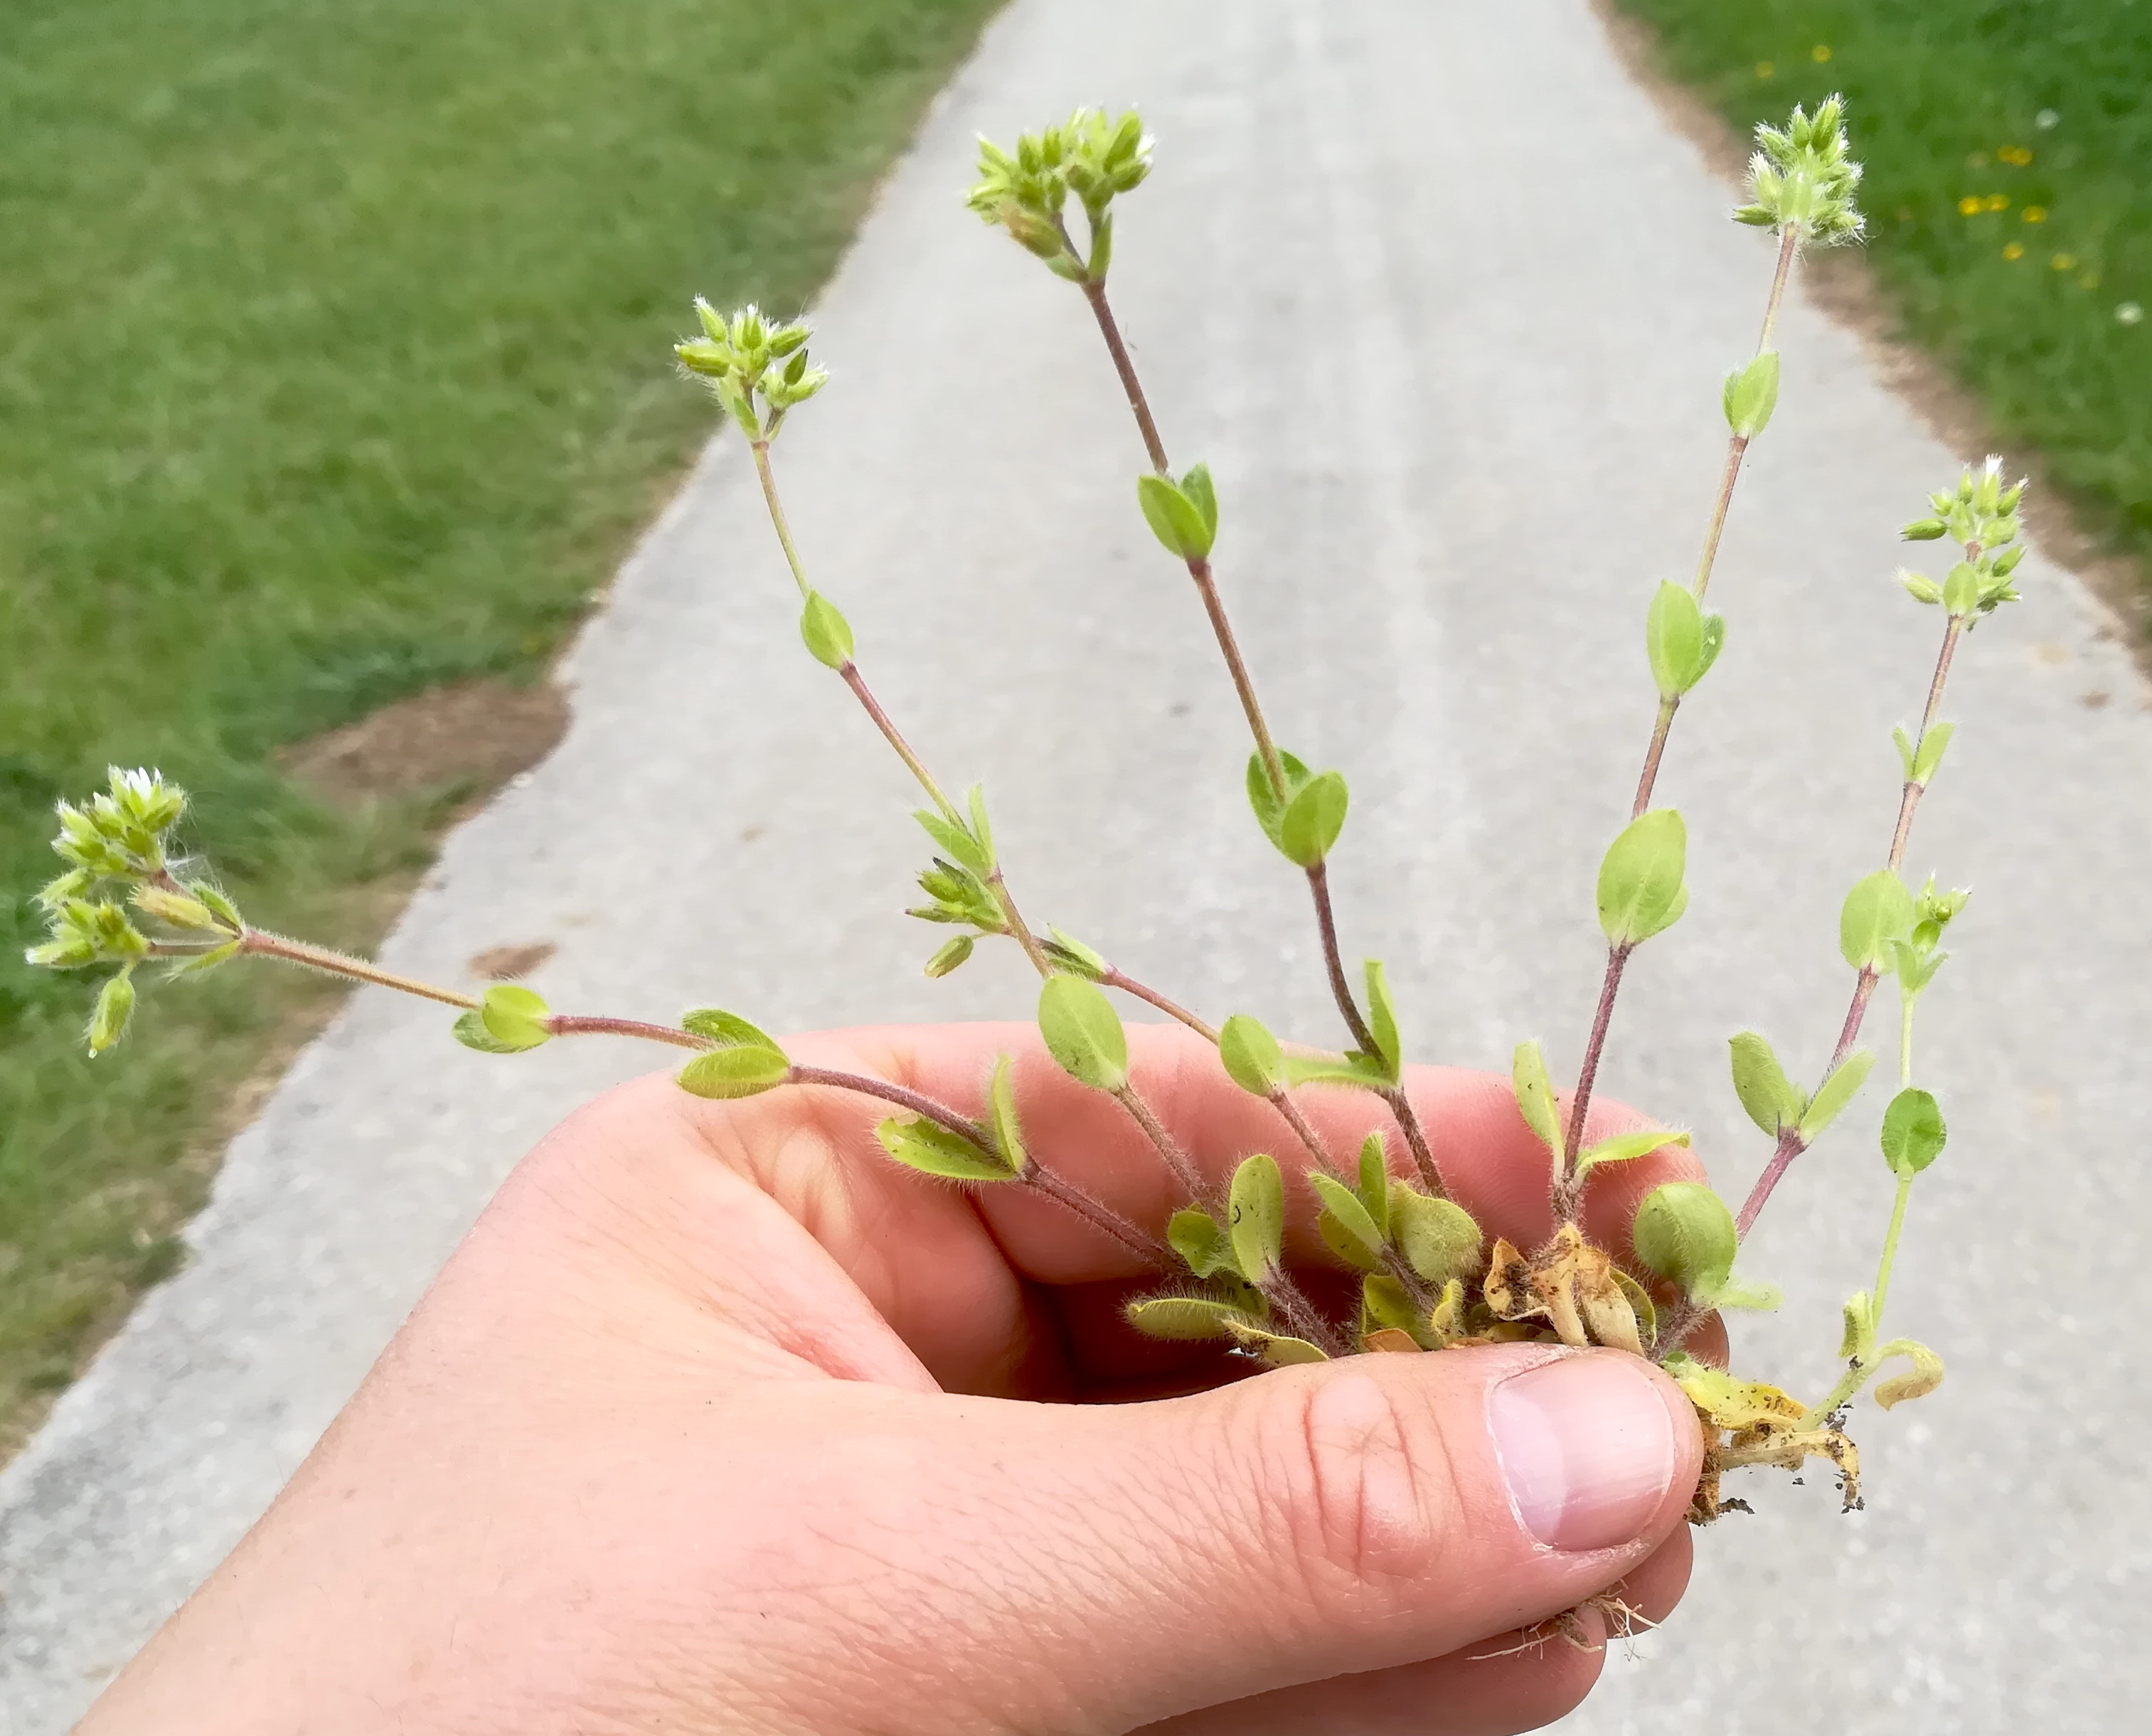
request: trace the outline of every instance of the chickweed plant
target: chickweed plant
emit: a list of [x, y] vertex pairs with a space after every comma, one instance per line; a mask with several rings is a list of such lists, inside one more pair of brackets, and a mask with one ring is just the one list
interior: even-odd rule
[[[1760, 132], [1738, 221], [1774, 231], [1779, 242], [1754, 353], [1725, 378], [1726, 456], [1694, 576], [1642, 596], [1643, 651], [1655, 694], [1629, 822], [1604, 851], [1595, 893], [1606, 960], [1573, 1090], [1559, 1094], [1539, 1043], [1520, 1043], [1512, 1064], [1517, 1112], [1544, 1147], [1554, 1233], [1536, 1247], [1490, 1238], [1444, 1186], [1444, 1164], [1406, 1093], [1403, 1030], [1379, 961], [1348, 973], [1326, 870], [1349, 815], [1345, 776], [1311, 768], [1278, 742], [1231, 626], [1212, 559], [1221, 505], [1205, 464], [1175, 470], [1109, 299], [1116, 206], [1150, 174], [1151, 145], [1137, 116], [1086, 109], [1005, 149], [985, 142], [968, 205], [1079, 293], [1127, 399], [1148, 463], [1130, 502], [1195, 587], [1252, 739], [1245, 789], [1262, 839], [1305, 882], [1346, 1044], [1334, 1049], [1287, 1043], [1246, 1012], [1214, 1024], [1020, 907], [978, 787], [952, 795], [874, 693], [845, 614], [810, 579], [787, 522], [772, 455], [784, 426], [824, 385], [804, 322], [696, 303], [700, 333], [675, 347], [681, 368], [707, 387], [745, 443], [799, 593], [804, 647], [845, 686], [924, 792], [916, 818], [931, 849], [911, 915], [951, 931], [925, 967], [936, 978], [960, 968], [982, 942], [1018, 947], [1040, 977], [1036, 1021], [1053, 1061], [1081, 1084], [1114, 1099], [1170, 1172], [1183, 1202], [1162, 1225], [1130, 1222], [1029, 1151], [1010, 1057], [997, 1062], [977, 1114], [888, 1081], [795, 1063], [774, 1036], [733, 1011], [698, 1008], [668, 1024], [556, 1011], [529, 986], [499, 982], [473, 996], [251, 926], [206, 865], [175, 845], [187, 797], [156, 772], [114, 770], [108, 790], [58, 810], [63, 873], [38, 893], [51, 934], [28, 957], [50, 968], [107, 971], [87, 1028], [93, 1053], [119, 1040], [148, 967], [187, 974], [253, 957], [307, 967], [443, 1003], [466, 1047], [504, 1056], [586, 1033], [637, 1036], [688, 1052], [676, 1078], [684, 1091], [722, 1100], [807, 1084], [881, 1100], [880, 1140], [893, 1161], [962, 1188], [1031, 1188], [1124, 1245], [1158, 1273], [1155, 1293], [1129, 1303], [1129, 1328], [1166, 1340], [1216, 1340], [1227, 1353], [1265, 1366], [1525, 1340], [1607, 1347], [1659, 1363], [1693, 1399], [1708, 1450], [1690, 1515], [1700, 1524], [1738, 1505], [1720, 1492], [1728, 1471], [1826, 1461], [1850, 1509], [1860, 1500], [1849, 1407], [1887, 1367], [1872, 1396], [1885, 1409], [1933, 1390], [1943, 1367], [1924, 1343], [1883, 1335], [1893, 1266], [1915, 1184], [1946, 1145], [1936, 1097], [1915, 1083], [1913, 1024], [1967, 895], [1905, 877], [1913, 823], [1953, 735], [1941, 712], [1954, 655], [1963, 637], [2013, 596], [2021, 493], [1993, 458], [1934, 493], [1901, 536], [1952, 546], [1946, 571], [1897, 573], [1911, 604], [1939, 612], [1939, 643], [1916, 724], [1895, 732], [1902, 779], [1880, 864], [1845, 895], [1838, 942], [1852, 978], [1848, 1009], [1820, 1079], [1801, 1085], [1757, 1033], [1730, 1039], [1733, 1090], [1774, 1149], [1759, 1180], [1738, 1210], [1698, 1182], [1666, 1184], [1642, 1201], [1627, 1250], [1590, 1238], [1582, 1207], [1595, 1174], [1689, 1138], [1653, 1129], [1586, 1142], [1586, 1117], [1627, 962], [1683, 915], [1688, 830], [1677, 810], [1654, 804], [1668, 739], [1726, 642], [1725, 618], [1708, 608], [1721, 536], [1751, 443], [1766, 433], [1779, 388], [1779, 314], [1802, 250], [1857, 240], [1862, 226], [1839, 99]], [[1873, 1285], [1845, 1300], [1836, 1381], [1813, 1401], [1703, 1363], [1686, 1347], [1713, 1311], [1776, 1307], [1779, 1292], [1735, 1270], [1743, 1239], [1786, 1175], [1868, 1082], [1876, 1055], [1860, 1044], [1874, 998], [1888, 980], [1896, 989], [1898, 1086], [1881, 1122], [1889, 1208]], [[1132, 1079], [1116, 993], [1145, 1003], [1198, 1033], [1233, 1084], [1275, 1108], [1285, 1145], [1246, 1155], [1223, 1187], [1206, 1184]], [[1354, 1297], [1347, 1318], [1318, 1306], [1282, 1257], [1287, 1213], [1309, 1208]], [[1385, 1126], [1353, 1153], [1330, 1150], [1302, 1109], [1306, 1092], [1366, 1092], [1385, 1105]]]

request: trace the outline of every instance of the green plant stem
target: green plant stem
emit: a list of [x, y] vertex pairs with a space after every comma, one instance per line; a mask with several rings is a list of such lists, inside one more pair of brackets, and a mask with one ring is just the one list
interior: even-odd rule
[[1902, 1175], [1898, 1180], [1893, 1208], [1872, 1293], [1872, 1326], [1880, 1338], [1886, 1297], [1906, 1218], [1914, 1178]]
[[803, 599], [812, 593], [789, 528], [789, 525], [775, 483], [769, 456], [769, 438], [750, 439], [749, 443], [771, 522]]
[[[1563, 1175], [1555, 1187], [1557, 1220], [1571, 1221], [1581, 1202], [1574, 1170], [1579, 1145], [1629, 949], [1611, 947], [1577, 1085], [1571, 1101]], [[1737, 432], [1730, 434], [1724, 465], [1691, 588], [1700, 605], [1708, 591], [1734, 491], [1751, 439]], [[1662, 695], [1632, 801], [1632, 822], [1648, 811], [1671, 732], [1681, 702], [1678, 695]], [[1759, 355], [1769, 348], [1799, 243], [1799, 227], [1789, 225], [1783, 231], [1756, 352]]]
[[[1737, 1215], [1737, 1231], [1744, 1239], [1787, 1170], [1808, 1147], [1796, 1126], [1782, 1132], [1771, 1159]], [[1929, 686], [1916, 750], [1936, 723], [1957, 646], [1968, 624], [1962, 617], [1949, 617]], [[1826, 1075], [1842, 1063], [1857, 1040], [1880, 976], [1871, 967], [1858, 972], [1851, 1000]], [[1926, 786], [1909, 778], [1902, 786], [1900, 808], [1895, 823], [1887, 865], [1894, 873], [1901, 868], [1916, 812]], [[1978, 545], [1967, 545], [1968, 558], [1977, 558]]]
[[1849, 1358], [1846, 1368], [1830, 1392], [1804, 1416], [1798, 1426], [1804, 1430], [1814, 1428], [1857, 1395], [1886, 1359], [1880, 1347], [1885, 1302], [1905, 1222], [1914, 1178], [1902, 1175], [1898, 1180], [1894, 1203], [1873, 1288], [1870, 1292], [1870, 1334], [1879, 1348], [1866, 1358], [1857, 1354]]
[[[998, 1160], [1001, 1155], [987, 1131], [951, 1106], [916, 1090], [868, 1075], [824, 1068], [794, 1064], [787, 1074], [787, 1083], [830, 1088], [878, 1099], [928, 1119], [972, 1145], [984, 1156]], [[1032, 1159], [1016, 1180], [1091, 1222], [1153, 1265], [1169, 1270], [1176, 1263], [1170, 1251], [1085, 1190]]]
[[866, 684], [855, 662], [847, 658], [837, 672], [882, 735], [945, 817], [961, 825], [964, 820]]
[[1334, 1358], [1348, 1353], [1342, 1338], [1281, 1269], [1276, 1269], [1253, 1282], [1266, 1301], [1286, 1318], [1294, 1334], [1315, 1345]]
[[395, 973], [370, 962], [266, 931], [248, 927], [237, 937], [242, 954], [272, 958], [319, 972], [390, 989], [466, 1010], [478, 1009], [480, 998]]
[[1102, 986], [1117, 988], [1162, 1012], [1215, 1046], [1220, 1038], [1217, 1029], [1155, 989], [1109, 965], [1097, 979]]

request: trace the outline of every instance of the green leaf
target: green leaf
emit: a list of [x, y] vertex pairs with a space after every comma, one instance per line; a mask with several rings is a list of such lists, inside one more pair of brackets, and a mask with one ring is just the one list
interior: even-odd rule
[[1370, 1133], [1363, 1142], [1358, 1160], [1359, 1197], [1375, 1221], [1387, 1234], [1390, 1221], [1389, 1181], [1387, 1154], [1381, 1133]]
[[988, 1128], [995, 1146], [1013, 1175], [1021, 1175], [1030, 1167], [1013, 1094], [1012, 1058], [1004, 1053], [997, 1057], [990, 1079]]
[[1355, 1193], [1336, 1179], [1319, 1170], [1311, 1170], [1307, 1179], [1323, 1209], [1323, 1216], [1331, 1219], [1358, 1249], [1361, 1257], [1350, 1259], [1352, 1263], [1363, 1266], [1379, 1262], [1387, 1241], [1384, 1232]]
[[977, 840], [990, 864], [997, 860], [992, 834], [982, 786], [974, 784], [968, 790], [967, 798], [972, 835]]
[[1376, 1326], [1406, 1332], [1419, 1343], [1426, 1332], [1426, 1322], [1419, 1318], [1403, 1286], [1391, 1276], [1371, 1272], [1363, 1278], [1362, 1302], [1364, 1312]]
[[1705, 1307], [1728, 1280], [1739, 1242], [1733, 1214], [1711, 1188], [1696, 1182], [1673, 1182], [1662, 1185], [1645, 1199], [1637, 1213], [1632, 1234], [1637, 1257], [1650, 1272], [1677, 1285], [1693, 1300]]
[[852, 659], [855, 647], [853, 634], [843, 614], [820, 592], [810, 591], [804, 601], [800, 622], [800, 634], [806, 647], [817, 661], [830, 669], [840, 669]]
[[1342, 1221], [1327, 1211], [1318, 1211], [1315, 1224], [1321, 1240], [1342, 1264], [1363, 1272], [1373, 1271], [1381, 1264], [1378, 1256], [1368, 1251], [1363, 1243]]
[[1697, 661], [1691, 673], [1689, 684], [1692, 688], [1701, 682], [1718, 659], [1725, 642], [1726, 631], [1724, 617], [1718, 613], [1707, 613], [1703, 618], [1703, 642]]
[[1887, 1411], [1899, 1403], [1924, 1396], [1936, 1389], [1945, 1378], [1942, 1359], [1931, 1348], [1917, 1341], [1901, 1338], [1881, 1346], [1875, 1353], [1877, 1362], [1893, 1356], [1905, 1356], [1912, 1364], [1911, 1373], [1878, 1383], [1874, 1394], [1878, 1404]]
[[1576, 1174], [1581, 1178], [1598, 1164], [1626, 1161], [1647, 1155], [1669, 1146], [1687, 1147], [1692, 1143], [1689, 1133], [1647, 1129], [1611, 1137], [1598, 1142], [1580, 1154]]
[[1775, 406], [1779, 385], [1779, 358], [1775, 350], [1759, 353], [1748, 364], [1728, 373], [1723, 391], [1723, 405], [1730, 432], [1744, 439], [1752, 439], [1768, 425]]
[[214, 886], [205, 881], [189, 883], [189, 891], [196, 900], [206, 906], [226, 925], [235, 930], [243, 929], [246, 926], [236, 906], [229, 897]]
[[1236, 1014], [1226, 1020], [1219, 1033], [1219, 1052], [1223, 1067], [1234, 1083], [1249, 1094], [1267, 1099], [1286, 1088], [1287, 1078], [1283, 1053], [1275, 1036], [1259, 1021], [1250, 1016]]
[[1519, 1044], [1514, 1053], [1512, 1078], [1514, 1096], [1525, 1122], [1559, 1162], [1564, 1151], [1565, 1136], [1557, 1101], [1538, 1043], [1528, 1040]]
[[786, 1083], [791, 1064], [781, 1051], [758, 1045], [744, 1044], [712, 1050], [693, 1058], [676, 1074], [677, 1082], [692, 1094], [708, 1099], [726, 1100], [752, 1096]]
[[1255, 1356], [1264, 1366], [1273, 1368], [1330, 1360], [1326, 1353], [1313, 1343], [1295, 1337], [1272, 1333], [1258, 1328], [1235, 1326], [1229, 1327], [1239, 1348]]
[[1310, 775], [1305, 764], [1289, 753], [1280, 749], [1278, 757], [1287, 786], [1284, 796], [1280, 797], [1271, 784], [1263, 756], [1258, 752], [1250, 754], [1246, 772], [1246, 783], [1250, 805], [1266, 838], [1282, 850], [1282, 825], [1287, 802], [1294, 793], [1305, 785]]
[[1975, 567], [1967, 562], [1961, 561], [1952, 566], [1942, 586], [1942, 602], [1947, 613], [1954, 617], [1962, 617], [1971, 615], [1978, 606], [1982, 589], [1982, 576]]
[[1926, 786], [1939, 769], [1950, 741], [1955, 732], [1955, 723], [1942, 722], [1936, 724], [1924, 733], [1912, 762], [1911, 779]]
[[1892, 738], [1901, 759], [1902, 776], [1906, 782], [1915, 781], [1915, 749], [1911, 737], [1904, 727], [1901, 725], [1894, 727]]
[[1281, 1266], [1284, 1216], [1282, 1175], [1275, 1159], [1260, 1152], [1243, 1160], [1234, 1173], [1229, 1192], [1229, 1235], [1241, 1272], [1254, 1282]]
[[1647, 643], [1651, 670], [1662, 698], [1674, 699], [1688, 692], [1701, 674], [1698, 666], [1703, 658], [1704, 625], [1703, 612], [1692, 591], [1683, 585], [1662, 581], [1647, 613]]
[[994, 864], [990, 850], [967, 828], [932, 809], [915, 810], [915, 818], [946, 855], [983, 880], [993, 872]]
[[545, 999], [535, 992], [518, 983], [498, 983], [490, 986], [482, 995], [479, 1014], [481, 1023], [505, 1053], [530, 1049], [549, 1040], [551, 1033], [548, 1023], [549, 1009]]
[[452, 1024], [452, 1033], [457, 1041], [464, 1046], [481, 1053], [500, 1054], [519, 1053], [538, 1045], [528, 1043], [506, 1043], [495, 1037], [487, 1027], [479, 1012], [475, 1009], [460, 1013]]
[[1730, 1039], [1733, 1080], [1738, 1097], [1750, 1118], [1763, 1132], [1775, 1138], [1788, 1126], [1797, 1125], [1807, 1106], [1807, 1099], [1789, 1080], [1767, 1039], [1754, 1032], [1743, 1032]]
[[1450, 1200], [1427, 1196], [1401, 1183], [1392, 1190], [1391, 1231], [1408, 1266], [1422, 1280], [1439, 1285], [1475, 1273], [1481, 1263], [1481, 1231], [1469, 1214]]
[[1368, 1023], [1377, 1051], [1373, 1058], [1383, 1065], [1388, 1082], [1395, 1085], [1402, 1079], [1402, 1050], [1399, 1030], [1383, 964], [1379, 961], [1369, 959], [1363, 962], [1368, 1004]]
[[1342, 774], [1333, 770], [1323, 773], [1304, 782], [1286, 805], [1280, 823], [1277, 844], [1282, 853], [1300, 867], [1311, 868], [1322, 863], [1341, 833], [1349, 804], [1348, 789]]
[[1094, 981], [1103, 977], [1109, 967], [1107, 960], [1094, 949], [1075, 939], [1057, 927], [1049, 929], [1049, 938], [1044, 947], [1055, 962], [1067, 970]]
[[1226, 1302], [1201, 1297], [1161, 1297], [1129, 1301], [1124, 1312], [1130, 1324], [1147, 1337], [1162, 1340], [1180, 1342], [1236, 1339], [1236, 1327], [1244, 1331], [1259, 1331], [1255, 1322], [1240, 1310]]
[[190, 974], [213, 969], [240, 954], [243, 942], [236, 938], [211, 950], [180, 961], [172, 965], [170, 974], [175, 976]]
[[1123, 1089], [1128, 1079], [1128, 1053], [1125, 1033], [1120, 1018], [1102, 990], [1085, 977], [1058, 972], [1047, 979], [1042, 987], [1038, 1010], [1038, 1025], [1048, 1051], [1065, 1073], [1091, 1088], [1112, 1094]]
[[1845, 962], [1856, 969], [1884, 972], [1891, 962], [1889, 942], [1909, 936], [1916, 915], [1913, 896], [1894, 871], [1886, 868], [1865, 876], [1850, 889], [1841, 908], [1840, 946]]
[[1906, 1088], [1896, 1094], [1885, 1112], [1880, 1134], [1881, 1150], [1892, 1172], [1902, 1180], [1910, 1180], [1931, 1165], [1946, 1145], [1946, 1125], [1933, 1094], [1919, 1088]]
[[1208, 1278], [1221, 1272], [1241, 1277], [1229, 1237], [1208, 1211], [1190, 1206], [1174, 1213], [1167, 1227], [1167, 1241], [1198, 1278]]
[[1628, 1302], [1638, 1322], [1642, 1341], [1647, 1348], [1652, 1345], [1657, 1335], [1657, 1314], [1656, 1302], [1648, 1292], [1630, 1274], [1617, 1266], [1612, 1269], [1611, 1275], [1616, 1285]]
[[930, 958], [924, 967], [924, 973], [931, 978], [940, 978], [951, 973], [968, 960], [974, 949], [974, 937], [968, 935], [961, 935], [952, 939], [937, 950]]
[[1388, 1089], [1391, 1083], [1378, 1063], [1358, 1055], [1341, 1057], [1320, 1055], [1312, 1056], [1287, 1053], [1283, 1059], [1289, 1085], [1332, 1084], [1353, 1087], [1381, 1092]]
[[1214, 482], [1206, 464], [1198, 463], [1184, 474], [1179, 481], [1181, 492], [1195, 504], [1204, 525], [1205, 535], [1205, 549], [1206, 554], [1214, 544], [1218, 521], [1218, 510]]
[[978, 1182], [1013, 1180], [1018, 1175], [999, 1155], [925, 1118], [891, 1118], [879, 1124], [876, 1136], [893, 1159], [914, 1170], [947, 1179]]
[[1616, 839], [1604, 856], [1598, 876], [1596, 899], [1600, 926], [1611, 946], [1631, 947], [1658, 934], [1677, 920], [1687, 903], [1684, 886], [1686, 828], [1677, 810], [1657, 808], [1632, 821]]
[[1799, 1122], [1799, 1132], [1804, 1145], [1811, 1144], [1850, 1101], [1867, 1077], [1875, 1058], [1872, 1051], [1863, 1049], [1852, 1052], [1820, 1085]]
[[723, 1047], [748, 1044], [774, 1049], [782, 1048], [774, 1038], [743, 1018], [723, 1009], [712, 1008], [690, 1010], [680, 1018], [681, 1028]]
[[1200, 505], [1170, 478], [1150, 472], [1138, 480], [1139, 501], [1145, 517], [1162, 546], [1170, 552], [1186, 561], [1203, 560], [1208, 554], [1214, 536]]

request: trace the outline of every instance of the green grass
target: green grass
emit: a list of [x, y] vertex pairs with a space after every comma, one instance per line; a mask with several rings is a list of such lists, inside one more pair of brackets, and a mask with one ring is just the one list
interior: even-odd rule
[[2152, 0], [1619, 0], [1626, 10], [1657, 28], [1665, 64], [1743, 129], [1839, 89], [1849, 98], [1855, 151], [1867, 168], [1862, 203], [1870, 220], [1870, 256], [1901, 311], [1906, 334], [1942, 357], [1983, 401], [1997, 434], [2012, 451], [2038, 450], [2091, 531], [2145, 566], [2152, 558]]
[[59, 865], [45, 850], [52, 799], [92, 784], [108, 760], [159, 764], [199, 794], [203, 834], [256, 914], [359, 937], [378, 927], [444, 810], [444, 795], [330, 813], [277, 773], [277, 749], [445, 678], [530, 672], [569, 631], [710, 420], [667, 366], [693, 292], [794, 307], [827, 273], [880, 171], [995, 0], [18, 0], [0, 23], [0, 1449], [175, 1252], [172, 1233], [206, 1186], [207, 1138], [287, 1017], [319, 1004], [312, 990], [243, 971], [155, 993], [128, 1046], [93, 1066], [79, 1053], [89, 985], [20, 964], [36, 925], [22, 897]]

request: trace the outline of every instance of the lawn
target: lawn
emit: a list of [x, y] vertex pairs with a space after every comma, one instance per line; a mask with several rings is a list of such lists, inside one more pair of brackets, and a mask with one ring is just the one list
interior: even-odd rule
[[81, 1052], [89, 986], [19, 962], [38, 929], [25, 895], [60, 865], [45, 850], [52, 800], [96, 782], [108, 760], [159, 764], [196, 791], [221, 862], [255, 916], [361, 942], [381, 929], [462, 789], [446, 784], [381, 799], [329, 800], [287, 775], [281, 750], [417, 690], [473, 674], [527, 680], [570, 632], [708, 425], [708, 411], [667, 368], [693, 292], [795, 307], [828, 272], [881, 171], [995, 0], [18, 0], [0, 19], [0, 231], [9, 238], [0, 285], [0, 1456], [176, 1251], [175, 1231], [201, 1199], [238, 1088], [273, 1063], [284, 1022], [319, 1014], [322, 989], [258, 972], [230, 972], [161, 992], [124, 1048], [93, 1063]]
[[1982, 401], [1997, 434], [2011, 449], [2038, 451], [2088, 530], [2152, 568], [2152, 0], [1618, 0], [1622, 8], [1657, 28], [1662, 63], [1743, 129], [1838, 89], [1846, 94], [1871, 232], [1868, 252], [1901, 314], [1905, 333], [1941, 357]]

